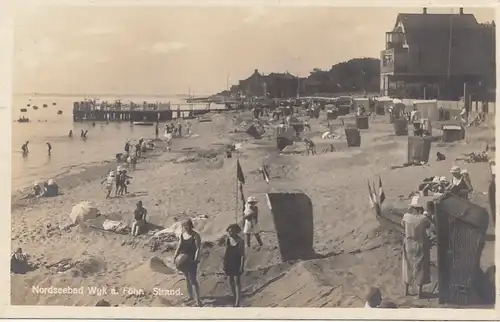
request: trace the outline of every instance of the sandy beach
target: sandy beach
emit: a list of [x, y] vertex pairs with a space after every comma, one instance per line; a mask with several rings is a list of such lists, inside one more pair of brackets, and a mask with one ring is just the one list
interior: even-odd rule
[[[488, 210], [487, 188], [490, 177], [488, 163], [466, 164], [455, 159], [465, 153], [482, 151], [487, 143], [494, 143], [493, 114], [489, 123], [467, 129], [466, 140], [453, 143], [433, 142], [429, 164], [390, 170], [392, 165], [400, 165], [406, 162], [408, 136], [395, 136], [387, 115], [370, 119], [370, 129], [361, 131], [362, 143], [360, 148], [348, 148], [345, 139], [321, 139], [321, 134], [327, 130], [325, 116], [310, 121], [311, 131], [304, 134], [316, 143], [318, 155], [312, 156], [290, 153], [279, 154], [275, 146], [275, 123], [266, 125], [266, 135], [259, 141], [240, 131], [251, 121], [250, 112], [234, 111], [221, 114], [210, 114], [211, 122], [193, 123], [192, 131], [198, 136], [173, 139], [172, 152], [156, 151], [139, 162], [129, 189], [130, 195], [106, 200], [101, 182], [115, 163], [105, 163], [56, 179], [64, 195], [36, 200], [23, 199], [25, 191], [12, 196], [12, 251], [21, 246], [39, 268], [24, 275], [11, 275], [11, 299], [13, 305], [47, 305], [92, 306], [102, 299], [118, 306], [183, 306], [181, 294], [186, 294], [184, 278], [180, 273], [162, 274], [150, 269], [150, 259], [155, 255], [167, 263], [172, 262], [173, 251], [150, 251], [151, 233], [135, 237], [104, 231], [75, 227], [67, 228], [72, 207], [77, 203], [86, 200], [95, 203], [104, 216], [132, 223], [135, 202], [142, 200], [148, 212], [149, 222], [166, 228], [178, 221], [205, 214], [207, 219], [195, 221], [195, 230], [201, 234], [203, 250], [199, 273], [201, 295], [204, 306], [231, 306], [229, 285], [222, 273], [222, 259], [224, 248], [218, 242], [224, 235], [227, 226], [235, 221], [241, 201], [236, 204], [236, 158], [225, 158], [224, 144], [241, 143], [239, 160], [246, 178], [245, 194], [259, 199], [261, 229], [264, 247], [247, 249], [246, 268], [242, 277], [243, 291], [242, 305], [250, 307], [363, 307], [365, 291], [368, 286], [379, 286], [384, 298], [404, 307], [439, 307], [438, 299], [417, 299], [405, 296], [401, 276], [401, 241], [399, 236], [381, 229], [370, 207], [367, 190], [367, 180], [376, 181], [381, 175], [388, 204], [415, 191], [422, 178], [436, 175], [449, 177], [449, 170], [453, 163], [468, 169], [475, 189], [471, 200]], [[276, 191], [302, 191], [312, 199], [314, 212], [314, 250], [327, 256], [322, 259], [281, 263], [273, 221], [264, 193]], [[488, 241], [482, 255], [481, 264], [483, 270], [494, 264], [494, 241]], [[83, 294], [42, 294], [33, 288], [84, 288]], [[269, 166], [270, 184], [265, 182], [258, 170], [263, 162]], [[58, 273], [57, 264], [65, 260], [70, 263], [71, 269]], [[424, 289], [430, 293], [436, 281], [436, 268], [432, 267], [432, 283]], [[106, 287], [109, 294], [94, 294], [93, 287]], [[333, 122], [336, 134], [344, 132], [339, 119]], [[436, 151], [446, 154], [446, 161], [435, 162]], [[285, 150], [304, 150], [302, 142]], [[322, 152], [331, 144], [335, 146], [336, 152]], [[436, 261], [436, 251], [433, 247], [431, 260]], [[489, 234], [494, 235], [494, 228], [490, 221]]]

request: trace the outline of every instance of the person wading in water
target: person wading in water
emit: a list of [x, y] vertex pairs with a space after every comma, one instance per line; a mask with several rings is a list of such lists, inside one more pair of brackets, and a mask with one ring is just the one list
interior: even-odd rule
[[50, 143], [46, 141], [46, 143], [48, 151], [48, 154], [50, 157], [51, 153], [52, 147]]
[[223, 260], [223, 269], [226, 276], [229, 277], [229, 281], [233, 297], [235, 298], [234, 307], [238, 307], [240, 302], [241, 286], [241, 282], [240, 278], [244, 268], [244, 257], [245, 247], [243, 239], [238, 235], [241, 231], [239, 224], [232, 224], [227, 229], [228, 236], [226, 242], [226, 248]]
[[259, 246], [263, 246], [263, 244], [260, 235], [260, 231], [258, 223], [258, 214], [257, 199], [253, 196], [248, 197], [244, 212], [244, 232], [246, 240], [246, 247], [250, 247], [251, 234], [253, 234], [258, 242]]
[[180, 235], [178, 245], [174, 255], [174, 262], [178, 255], [184, 254], [187, 255], [187, 262], [183, 265], [181, 270], [185, 277], [187, 285], [188, 297], [187, 301], [191, 301], [195, 299], [197, 306], [202, 306], [200, 298], [199, 285], [197, 279], [197, 270], [199, 261], [201, 245], [201, 237], [194, 229], [193, 221], [189, 219], [182, 224], [183, 231]]
[[23, 154], [23, 156], [27, 156], [29, 154], [29, 150], [28, 145], [29, 145], [29, 141], [26, 141], [26, 143], [22, 145], [21, 150], [22, 148]]

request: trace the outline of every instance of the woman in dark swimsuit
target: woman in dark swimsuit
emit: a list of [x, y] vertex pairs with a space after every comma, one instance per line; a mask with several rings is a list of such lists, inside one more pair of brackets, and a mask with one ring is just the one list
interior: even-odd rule
[[201, 239], [199, 234], [194, 229], [194, 225], [190, 218], [182, 224], [183, 231], [180, 236], [178, 245], [174, 257], [174, 262], [179, 254], [186, 254], [188, 257], [188, 261], [182, 270], [182, 271], [186, 278], [188, 295], [188, 301], [195, 300], [198, 307], [202, 305], [200, 300], [199, 285], [197, 279], [197, 271], [199, 260], [201, 244]]
[[226, 228], [229, 236], [226, 240], [226, 248], [223, 263], [223, 268], [225, 273], [229, 278], [230, 285], [232, 293], [235, 299], [234, 307], [238, 307], [240, 302], [241, 284], [240, 277], [243, 271], [244, 265], [244, 251], [245, 247], [243, 239], [238, 235], [241, 231], [239, 224], [233, 224]]

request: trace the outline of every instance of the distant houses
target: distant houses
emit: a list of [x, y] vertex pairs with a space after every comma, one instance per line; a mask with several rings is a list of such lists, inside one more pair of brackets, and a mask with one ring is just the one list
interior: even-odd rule
[[300, 78], [289, 73], [271, 73], [267, 75], [261, 74], [256, 68], [253, 74], [246, 79], [240, 80], [238, 86], [232, 89], [237, 90], [243, 95], [248, 96], [266, 96], [276, 98], [294, 97], [301, 94]]
[[459, 99], [463, 95], [465, 90], [475, 99], [486, 99], [490, 91], [495, 88], [495, 24], [479, 24], [474, 15], [465, 13], [461, 8], [458, 14], [430, 14], [425, 7], [422, 13], [416, 14], [402, 13], [398, 15], [393, 29], [386, 33], [385, 49], [381, 51], [380, 68], [381, 72], [380, 91], [382, 95], [421, 98]]
[[333, 66], [328, 70], [314, 69], [308, 77], [298, 77], [289, 73], [276, 73], [264, 74], [255, 69], [252, 75], [245, 79], [239, 81], [238, 85], [233, 85], [230, 90], [231, 95], [241, 95], [249, 97], [254, 96], [266, 96], [270, 98], [290, 98], [300, 96], [306, 96], [318, 94], [351, 92], [371, 90], [372, 91], [378, 91], [379, 87], [380, 72], [379, 68], [380, 64], [378, 59], [368, 58], [357, 58], [346, 62], [342, 62]]

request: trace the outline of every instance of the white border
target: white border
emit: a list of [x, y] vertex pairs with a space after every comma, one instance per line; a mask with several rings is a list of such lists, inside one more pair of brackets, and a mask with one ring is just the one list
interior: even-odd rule
[[[413, 309], [379, 310], [328, 308], [239, 308], [235, 309], [219, 308], [156, 308], [132, 307], [128, 308], [66, 307], [44, 306], [42, 311], [40, 306], [10, 306], [10, 292], [1, 292], [0, 297], [0, 316], [12, 318], [59, 318], [70, 319], [74, 318], [99, 319], [119, 318], [124, 319], [246, 319], [291, 319], [332, 320], [353, 319], [440, 320], [499, 320], [498, 303], [495, 309]], [[85, 1], [81, 0], [13, 0], [9, 2], [0, 2], [0, 10], [6, 10], [9, 4], [9, 24], [12, 24], [12, 10], [14, 6], [41, 5], [116, 6], [157, 6], [161, 5], [202, 6], [326, 6], [359, 7], [363, 6], [376, 7], [434, 7], [498, 7], [499, 1], [463, 0], [459, 3], [452, 1], [426, 1], [408, 0], [404, 1], [320, 0], [252, 0], [166, 0], [162, 1], [114, 0]], [[3, 209], [0, 216], [5, 222], [0, 226], [2, 230], [1, 234], [5, 239], [0, 251], [0, 258], [8, 259], [10, 250], [10, 215], [10, 180], [1, 180], [0, 203]], [[10, 136], [4, 135], [0, 137], [0, 155], [4, 156], [0, 161], [0, 178], [10, 178], [11, 146]], [[0, 88], [0, 95], [7, 98], [8, 108], [0, 109], [2, 128], [11, 130], [12, 84], [6, 88]], [[10, 289], [10, 271], [7, 259], [0, 270], [0, 285], [5, 289]], [[13, 40], [12, 34], [7, 40], [2, 39], [0, 50], [8, 51], [12, 62]], [[495, 245], [495, 255], [498, 260], [498, 246]], [[10, 77], [12, 81], [12, 75], [0, 75], [0, 77]], [[500, 80], [497, 67], [497, 85]], [[498, 9], [494, 20], [500, 16]], [[497, 274], [497, 292], [499, 279]], [[500, 92], [497, 87], [497, 97]], [[497, 114], [496, 121], [500, 118]]]

